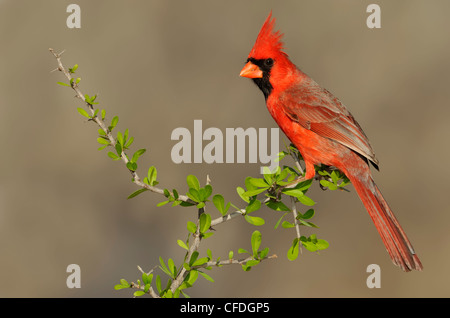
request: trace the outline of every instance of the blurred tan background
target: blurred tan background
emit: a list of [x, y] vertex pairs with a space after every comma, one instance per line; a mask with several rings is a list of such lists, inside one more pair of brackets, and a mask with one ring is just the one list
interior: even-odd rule
[[[404, 273], [392, 264], [376, 230], [355, 193], [323, 192], [315, 185], [309, 195], [317, 202], [315, 222], [321, 227], [316, 230], [302, 229], [305, 236], [314, 233], [330, 242], [330, 248], [319, 255], [305, 251], [294, 263], [287, 260], [286, 252], [295, 235], [295, 230], [273, 229], [280, 215], [266, 208], [257, 213], [267, 221], [259, 230], [263, 233], [263, 245], [279, 256], [246, 272], [236, 265], [210, 271], [215, 284], [202, 279], [187, 293], [193, 297], [447, 297], [450, 293], [450, 244], [448, 192], [450, 119], [449, 94], [450, 72], [449, 1], [439, 1], [278, 1], [76, 1], [81, 7], [82, 29], [67, 29], [66, 6], [75, 1], [0, 1], [0, 297], [131, 297], [132, 291], [114, 291], [113, 287], [122, 277], [132, 281], [140, 276], [136, 264], [147, 270], [159, 264], [158, 256], [181, 263], [184, 252], [175, 242], [186, 237], [186, 221], [196, 218], [195, 209], [155, 207], [163, 198], [150, 192], [128, 201], [127, 196], [137, 189], [123, 165], [108, 158], [105, 151], [97, 151], [97, 128], [78, 114], [75, 108], [83, 106], [70, 89], [55, 84], [65, 78], [58, 72], [49, 73], [57, 64], [47, 49], [66, 50], [62, 62], [68, 67], [78, 62], [82, 93], [99, 95], [98, 100], [111, 119], [114, 114], [120, 117], [118, 129], [128, 128], [135, 141], [133, 149], [147, 148], [147, 152], [140, 160], [140, 174], [144, 177], [150, 165], [156, 165], [161, 186], [185, 191], [185, 177], [192, 172], [204, 181], [209, 173], [215, 191], [236, 204], [242, 205], [235, 191], [247, 176], [258, 176], [260, 164], [173, 164], [169, 154], [175, 142], [170, 140], [172, 130], [180, 126], [193, 130], [193, 119], [203, 119], [203, 128], [276, 127], [265, 106], [263, 95], [250, 80], [239, 78], [238, 74], [270, 9], [285, 37], [287, 52], [299, 67], [342, 100], [364, 128], [381, 163], [381, 172], [374, 172], [374, 177], [410, 238], [424, 265], [424, 272]], [[216, 233], [202, 244], [202, 252], [211, 247], [215, 256], [226, 257], [230, 249], [250, 248], [250, 235], [255, 228], [240, 218], [217, 227]], [[382, 29], [371, 30], [366, 27], [366, 8], [371, 2], [381, 5]], [[81, 265], [81, 289], [66, 288], [66, 267], [73, 263]], [[381, 289], [368, 289], [366, 267], [373, 263], [381, 265]]]

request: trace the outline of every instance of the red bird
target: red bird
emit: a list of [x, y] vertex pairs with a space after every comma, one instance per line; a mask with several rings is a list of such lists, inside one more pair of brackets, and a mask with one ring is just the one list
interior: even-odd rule
[[394, 264], [406, 271], [423, 269], [422, 265], [406, 235], [372, 178], [369, 165], [370, 162], [378, 171], [378, 162], [367, 137], [356, 120], [343, 104], [327, 90], [322, 88], [312, 79], [293, 64], [283, 50], [282, 33], [273, 31], [275, 22], [270, 13], [264, 24], [248, 57], [247, 62], [239, 76], [251, 78], [264, 94], [268, 110], [284, 133], [302, 154], [306, 169], [305, 175], [297, 180], [298, 182], [315, 177], [315, 165], [323, 164], [336, 167], [349, 178], [373, 221]]

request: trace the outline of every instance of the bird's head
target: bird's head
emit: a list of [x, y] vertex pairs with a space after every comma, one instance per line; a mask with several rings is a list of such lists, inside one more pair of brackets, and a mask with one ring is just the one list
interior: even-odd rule
[[278, 31], [274, 31], [275, 20], [270, 12], [259, 33], [255, 43], [248, 56], [246, 64], [240, 72], [240, 76], [244, 77], [251, 78], [254, 82], [262, 91], [266, 99], [270, 95], [274, 88], [280, 88], [289, 81], [289, 75], [293, 75], [296, 68], [289, 59], [287, 54], [283, 50], [282, 34]]

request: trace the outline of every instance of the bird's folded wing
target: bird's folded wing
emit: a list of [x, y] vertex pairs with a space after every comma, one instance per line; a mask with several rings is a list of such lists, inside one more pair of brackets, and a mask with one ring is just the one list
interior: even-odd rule
[[316, 133], [321, 136], [331, 139], [349, 148], [365, 157], [377, 166], [378, 161], [370, 144], [367, 137], [351, 114], [340, 101], [327, 91], [317, 86], [309, 87], [295, 86], [281, 93], [279, 100], [285, 113], [294, 121], [298, 122], [303, 127]]

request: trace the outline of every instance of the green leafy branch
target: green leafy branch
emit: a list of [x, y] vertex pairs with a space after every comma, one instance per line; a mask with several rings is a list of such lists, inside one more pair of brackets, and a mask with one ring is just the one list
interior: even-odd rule
[[[145, 153], [147, 149], [138, 149], [131, 156], [127, 155], [134, 141], [127, 130], [117, 131], [119, 117], [115, 116], [107, 124], [106, 111], [97, 107], [97, 95], [83, 94], [79, 87], [82, 78], [74, 77], [79, 65], [66, 69], [61, 62], [61, 55], [50, 49], [58, 64], [57, 70], [64, 74], [69, 82], [58, 82], [59, 85], [72, 88], [76, 93], [76, 97], [84, 102], [86, 108], [76, 108], [79, 114], [99, 126], [97, 141], [100, 145], [99, 150], [108, 149], [107, 156], [115, 161], [122, 161], [132, 176], [132, 181], [140, 188], [128, 196], [129, 200], [145, 192], [150, 191], [164, 196], [165, 200], [157, 204], [158, 207], [168, 204], [184, 207], [194, 207], [198, 210], [196, 222], [188, 221], [187, 226], [187, 240], [177, 240], [177, 244], [185, 251], [183, 262], [177, 266], [171, 257], [166, 262], [160, 257], [159, 269], [168, 279], [163, 288], [161, 275], [143, 271], [139, 266], [142, 276], [136, 283], [123, 279], [115, 286], [116, 290], [130, 288], [139, 289], [133, 293], [135, 297], [147, 294], [153, 297], [189, 297], [184, 290], [193, 286], [199, 275], [212, 282], [215, 280], [205, 272], [215, 267], [234, 264], [240, 264], [245, 272], [265, 260], [275, 258], [276, 254], [269, 256], [269, 248], [260, 248], [262, 236], [260, 231], [253, 231], [251, 238], [251, 252], [239, 247], [238, 253], [248, 256], [236, 259], [232, 250], [226, 259], [213, 258], [211, 250], [207, 249], [207, 255], [201, 257], [198, 251], [201, 241], [214, 235], [214, 227], [241, 215], [250, 224], [257, 226], [265, 225], [265, 220], [254, 213], [264, 206], [282, 214], [275, 226], [287, 229], [296, 228], [296, 235], [287, 252], [288, 260], [296, 260], [302, 245], [309, 251], [316, 252], [328, 248], [328, 242], [312, 234], [308, 237], [301, 235], [299, 227], [318, 228], [311, 220], [316, 212], [310, 207], [316, 204], [306, 193], [314, 181], [310, 180], [295, 184], [295, 180], [304, 173], [301, 165], [302, 157], [296, 148], [292, 145], [287, 146], [285, 151], [279, 152], [279, 162], [288, 156], [294, 160], [295, 168], [288, 166], [278, 167], [273, 171], [265, 170], [262, 178], [246, 177], [244, 187], [237, 187], [236, 191], [244, 202], [244, 207], [240, 208], [224, 198], [221, 194], [215, 194], [208, 175], [206, 183], [203, 187], [196, 176], [188, 175], [186, 179], [187, 191], [183, 195], [179, 190], [156, 187], [159, 183], [156, 166], [151, 166], [143, 179], [137, 174], [139, 158]], [[321, 189], [344, 190], [349, 181], [342, 173], [332, 167], [320, 166], [316, 168], [316, 179], [320, 180]], [[212, 203], [221, 216], [214, 218], [205, 209]], [[297, 211], [297, 202], [309, 209], [303, 213]], [[294, 220], [290, 221], [283, 219], [291, 212]], [[290, 202], [286, 202], [287, 197]]]

